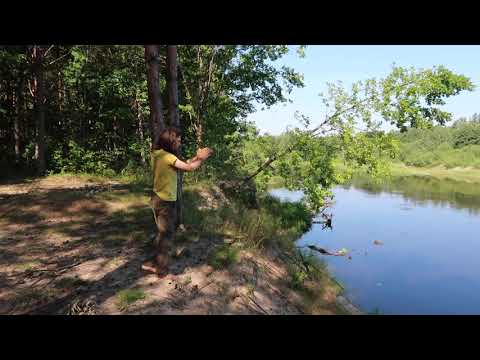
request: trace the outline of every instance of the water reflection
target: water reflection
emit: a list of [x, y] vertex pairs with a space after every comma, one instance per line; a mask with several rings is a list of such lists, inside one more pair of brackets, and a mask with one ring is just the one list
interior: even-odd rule
[[431, 204], [436, 206], [467, 210], [471, 214], [480, 214], [480, 185], [447, 179], [441, 180], [432, 177], [418, 176], [402, 176], [378, 182], [373, 182], [366, 178], [356, 178], [348, 184], [342, 186], [342, 188], [347, 189], [353, 188], [360, 189], [371, 195], [386, 193], [402, 195], [407, 204], [415, 206], [423, 206]]

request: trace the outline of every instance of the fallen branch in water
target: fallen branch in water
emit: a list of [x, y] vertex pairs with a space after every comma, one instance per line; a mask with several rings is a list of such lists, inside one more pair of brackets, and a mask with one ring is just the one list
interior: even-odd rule
[[305, 247], [318, 252], [324, 255], [337, 256], [345, 256], [347, 253], [346, 249], [342, 249], [333, 253], [326, 250], [322, 248], [320, 248], [314, 245], [306, 245], [308, 246], [298, 247], [297, 246], [298, 249], [305, 248]]

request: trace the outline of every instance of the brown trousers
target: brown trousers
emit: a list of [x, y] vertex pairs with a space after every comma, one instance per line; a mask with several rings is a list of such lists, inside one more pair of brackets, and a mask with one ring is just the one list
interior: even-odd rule
[[157, 234], [154, 241], [155, 247], [155, 259], [158, 265], [162, 267], [168, 266], [168, 252], [175, 237], [175, 231], [176, 201], [165, 201], [161, 199], [155, 194], [152, 194], [151, 203], [154, 213], [155, 220], [157, 227]]

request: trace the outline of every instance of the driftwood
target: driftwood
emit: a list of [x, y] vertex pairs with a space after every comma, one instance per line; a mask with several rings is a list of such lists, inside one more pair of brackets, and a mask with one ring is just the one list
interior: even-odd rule
[[[310, 249], [320, 253], [324, 255], [337, 256], [345, 256], [347, 252], [337, 251], [333, 253], [328, 251], [328, 250], [321, 248], [318, 247], [314, 245], [307, 245], [309, 246], [304, 246]], [[297, 247], [300, 248], [304, 248], [302, 247]]]
[[322, 224], [322, 230], [328, 228], [332, 230], [333, 230], [332, 223], [333, 214], [320, 213], [323, 219], [324, 220], [313, 220], [312, 223], [315, 224]]

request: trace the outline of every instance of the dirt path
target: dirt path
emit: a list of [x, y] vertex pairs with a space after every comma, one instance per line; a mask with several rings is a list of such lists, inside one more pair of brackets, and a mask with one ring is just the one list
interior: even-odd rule
[[[302, 314], [300, 296], [287, 285], [287, 269], [279, 263], [274, 252], [268, 253], [239, 250], [239, 261], [224, 268], [213, 268], [208, 261], [210, 255], [222, 247], [237, 247], [237, 243], [222, 235], [202, 237], [182, 236], [173, 250], [174, 256], [170, 268], [171, 278], [161, 280], [140, 270], [140, 266], [150, 252], [151, 237], [154, 233], [154, 224], [146, 193], [133, 193], [129, 186], [113, 182], [96, 183], [76, 178], [51, 177], [38, 181], [0, 185], [0, 314], [258, 314]], [[322, 313], [333, 314], [334, 310], [327, 308]]]

